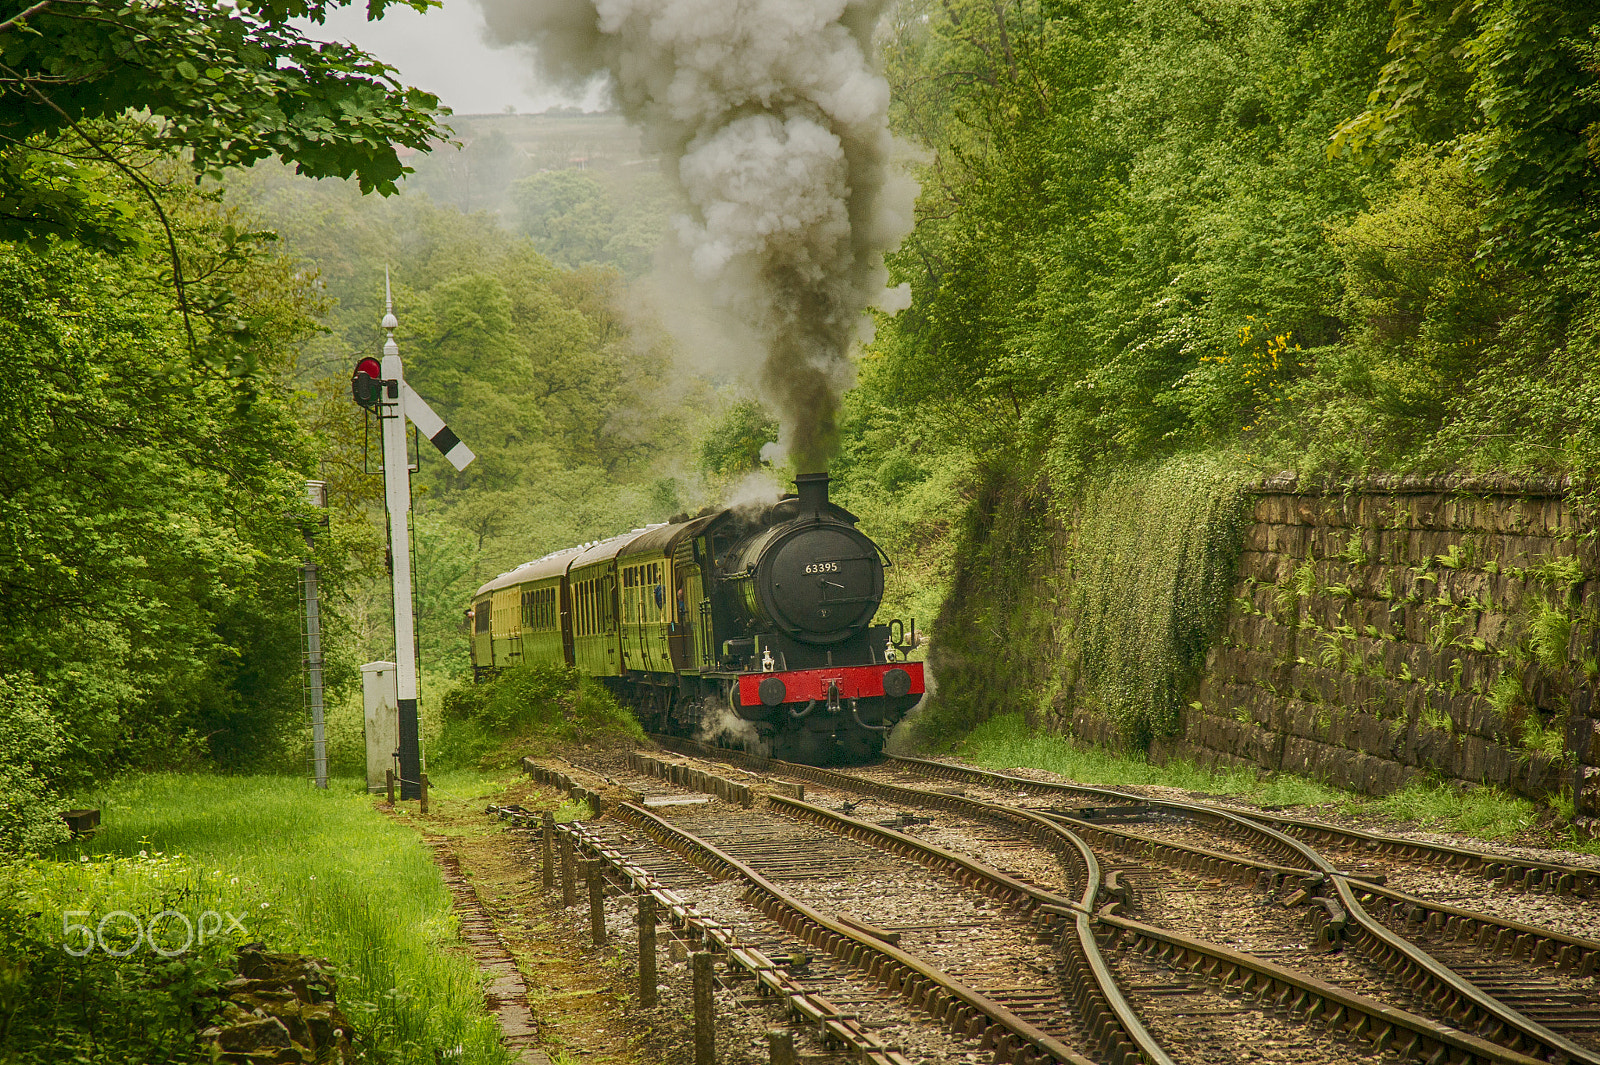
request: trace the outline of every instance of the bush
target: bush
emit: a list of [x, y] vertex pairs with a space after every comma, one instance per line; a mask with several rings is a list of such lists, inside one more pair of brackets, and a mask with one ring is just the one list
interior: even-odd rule
[[[219, 936], [183, 947], [184, 926], [168, 918], [161, 926], [155, 942], [172, 955], [167, 958], [133, 936], [133, 922], [146, 929], [161, 911], [194, 913], [196, 872], [179, 860], [159, 855], [81, 863], [25, 862], [0, 871], [0, 963], [0, 1045], [7, 1047], [6, 1061], [29, 1065], [68, 1060], [94, 1065], [128, 1062], [209, 1062], [213, 1057], [199, 1036], [221, 1008], [220, 986], [235, 975], [226, 965], [236, 940]], [[95, 917], [116, 910], [127, 913], [98, 930]]]
[[550, 743], [585, 743], [605, 735], [641, 740], [644, 734], [636, 718], [618, 702], [600, 682], [575, 667], [527, 664], [508, 669], [487, 683], [462, 685], [445, 694], [441, 702], [446, 728], [439, 748], [443, 760], [482, 760], [499, 741], [511, 739], [537, 739]]
[[0, 855], [33, 854], [68, 838], [67, 826], [57, 816], [62, 803], [54, 788], [67, 750], [66, 737], [47, 705], [45, 691], [27, 674], [0, 675]]

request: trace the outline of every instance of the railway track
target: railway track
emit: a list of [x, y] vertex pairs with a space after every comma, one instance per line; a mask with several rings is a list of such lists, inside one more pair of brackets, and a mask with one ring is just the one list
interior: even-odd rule
[[[1459, 846], [1429, 843], [1254, 810], [1243, 811], [1249, 818], [1328, 852], [1365, 859], [1379, 858], [1433, 870], [1474, 875], [1507, 890], [1544, 892], [1584, 899], [1600, 899], [1600, 869], [1523, 858]], [[881, 763], [887, 768], [926, 777], [973, 784], [1037, 796], [1057, 796], [1109, 807], [1148, 804], [1145, 797], [1112, 789], [1053, 782], [924, 759], [892, 757]]]
[[[1339, 870], [1313, 848], [1276, 828], [1219, 808], [1149, 800], [1104, 789], [1081, 789], [932, 763], [905, 760], [912, 773], [979, 784], [1032, 795], [1091, 797], [1103, 806], [1164, 811], [1176, 820], [1207, 821], [1223, 830], [1224, 850], [1188, 846], [1054, 811], [1038, 812], [808, 767], [766, 763], [758, 767], [785, 778], [881, 796], [896, 802], [948, 810], [1016, 828], [1019, 816], [1041, 816], [1082, 833], [1097, 846], [1142, 862], [1154, 857], [1174, 867], [1271, 890], [1294, 890], [1311, 904], [1310, 915], [1323, 947], [1337, 946], [1367, 957], [1369, 970], [1389, 976], [1389, 998], [1399, 997], [1430, 1015], [1431, 1022], [1413, 1026], [1401, 1044], [1413, 1058], [1508, 1060], [1483, 1046], [1478, 1033], [1501, 1046], [1500, 1054], [1558, 1061], [1593, 1062], [1596, 1021], [1592, 991], [1583, 984], [1594, 971], [1595, 942], [1456, 908], [1405, 894]], [[1207, 945], [1133, 924], [1119, 926], [1116, 901], [1094, 917], [1102, 933], [1164, 956], [1211, 959], [1208, 965], [1241, 966], [1238, 954], [1207, 952]], [[1283, 979], [1283, 974], [1261, 968], [1245, 982], [1249, 988]], [[1439, 1031], [1452, 1030], [1478, 1045], [1447, 1047]], [[1420, 929], [1432, 940], [1437, 958], [1407, 940]], [[1466, 956], [1483, 946], [1508, 950], [1511, 958]], [[1338, 1001], [1314, 980], [1305, 1000]], [[1328, 1007], [1352, 1017], [1350, 1002]], [[1541, 882], [1558, 889], [1560, 877], [1546, 877]], [[1141, 867], [1124, 863], [1121, 873]]]

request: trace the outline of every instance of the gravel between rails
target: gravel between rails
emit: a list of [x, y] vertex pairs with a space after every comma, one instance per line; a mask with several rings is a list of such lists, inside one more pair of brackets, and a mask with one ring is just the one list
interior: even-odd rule
[[[1174, 1057], [1183, 1062], [1226, 1063], [1241, 1062], [1323, 1063], [1364, 1062], [1372, 1058], [1320, 1028], [1273, 1015], [1193, 981], [1190, 976], [1136, 955], [1114, 955], [1108, 959], [1119, 981], [1148, 1027]], [[1082, 886], [1069, 883], [1055, 858], [1031, 842], [1002, 835], [1000, 829], [933, 809], [908, 810], [904, 807], [808, 781], [807, 801], [834, 808], [851, 803], [850, 816], [872, 821], [904, 821], [905, 813], [928, 819], [929, 823], [893, 826], [917, 838], [976, 858], [1003, 872], [1052, 891], [1075, 896]], [[1102, 859], [1102, 873], [1118, 870], [1169, 879], [1190, 905], [1161, 904], [1160, 915], [1191, 934], [1207, 936], [1245, 951], [1261, 945], [1263, 954], [1288, 965], [1308, 951], [1308, 936], [1297, 927], [1298, 915], [1278, 908], [1270, 938], [1258, 921], [1267, 900], [1242, 889], [1226, 891], [1192, 878], [1188, 889], [1177, 886], [1187, 875], [1107, 863]], [[875, 774], [874, 779], [934, 790], [923, 777], [900, 778], [898, 774]], [[1385, 986], [1376, 979], [1359, 982], [1358, 992], [1382, 994]], [[1233, 935], [1242, 925], [1252, 928], [1248, 943]], [[972, 789], [943, 788], [981, 798]]]
[[[1315, 950], [1313, 939], [1300, 925], [1300, 916], [1280, 909], [1268, 895], [1245, 901], [1247, 894], [1220, 882], [1206, 882], [1183, 871], [1106, 865], [1103, 872], [1119, 871], [1145, 902], [1141, 907], [1154, 923], [1176, 928], [1289, 966], [1369, 998], [1396, 1002], [1448, 1025], [1450, 1019], [1377, 964], [1351, 952]], [[1458, 947], [1444, 953], [1481, 986], [1583, 1044], [1593, 1046], [1600, 1027], [1589, 979], [1535, 971], [1524, 964], [1492, 965]], [[1282, 855], [1180, 818], [1156, 816], [1138, 824], [1137, 830], [1153, 838], [1270, 861], [1283, 861]], [[888, 770], [868, 770], [859, 776], [1039, 809], [1042, 803], [1030, 800], [1025, 788], [1007, 789], [964, 783], [958, 787], [934, 788], [925, 777]], [[1503, 909], [1508, 899], [1521, 901], [1529, 898], [1494, 891], [1489, 883], [1458, 875], [1453, 878], [1477, 886], [1479, 899]], [[964, 849], [956, 839], [950, 839], [951, 849]], [[1404, 927], [1393, 929], [1403, 935], [1416, 933]], [[1048, 806], [1064, 806], [1056, 795]], [[862, 803], [853, 811], [859, 815], [868, 804]]]

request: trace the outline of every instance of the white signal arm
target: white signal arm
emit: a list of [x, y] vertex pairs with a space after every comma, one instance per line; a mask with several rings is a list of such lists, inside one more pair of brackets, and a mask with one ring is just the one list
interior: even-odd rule
[[405, 415], [435, 446], [458, 471], [464, 470], [474, 459], [475, 455], [412, 388], [402, 381], [401, 390]]

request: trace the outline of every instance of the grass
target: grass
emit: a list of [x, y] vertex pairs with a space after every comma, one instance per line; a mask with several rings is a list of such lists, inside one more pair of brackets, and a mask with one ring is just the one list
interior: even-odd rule
[[[296, 778], [154, 774], [123, 779], [77, 802], [102, 809], [103, 829], [90, 840], [61, 848], [56, 856], [0, 870], [46, 943], [58, 940], [69, 911], [87, 911], [90, 925], [115, 909], [146, 918], [165, 908], [194, 917], [207, 910], [235, 914], [244, 931], [212, 942], [215, 961], [238, 942], [260, 940], [273, 950], [309, 953], [331, 959], [339, 975], [339, 1005], [353, 1023], [365, 1061], [433, 1065], [439, 1061], [496, 1065], [508, 1061], [493, 1020], [484, 1009], [480, 976], [470, 960], [454, 951], [456, 922], [439, 872], [413, 830], [378, 814], [356, 780], [336, 780], [325, 793]], [[483, 792], [488, 783], [481, 773], [441, 773], [433, 785], [439, 793]], [[158, 959], [143, 945], [113, 975], [117, 981]], [[114, 941], [118, 926], [132, 932], [132, 922], [120, 917], [108, 927]], [[92, 961], [107, 963], [97, 948]]]
[[[1463, 789], [1439, 782], [1414, 781], [1400, 791], [1381, 797], [1363, 796], [1291, 774], [1277, 773], [1262, 775], [1252, 768], [1206, 770], [1182, 760], [1161, 767], [1148, 761], [1099, 749], [1079, 749], [1063, 737], [1030, 733], [1020, 713], [992, 717], [959, 741], [954, 750], [979, 765], [995, 769], [1022, 766], [1045, 770], [1088, 784], [1110, 786], [1146, 784], [1243, 799], [1268, 806], [1330, 805], [1345, 813], [1439, 826], [1477, 839], [1501, 839], [1526, 831], [1535, 823], [1535, 804], [1491, 787]], [[1587, 853], [1600, 853], [1600, 841], [1561, 840], [1561, 846]]]
[[1180, 760], [1164, 766], [1101, 749], [1081, 749], [1059, 736], [1030, 733], [1021, 714], [997, 715], [977, 727], [961, 741], [957, 751], [980, 765], [992, 768], [1023, 766], [1046, 770], [1087, 784], [1113, 786], [1136, 784], [1158, 785], [1211, 794], [1238, 796], [1269, 805], [1303, 805], [1345, 801], [1349, 793], [1287, 774], [1275, 774], [1263, 781], [1253, 768], [1207, 770]]

